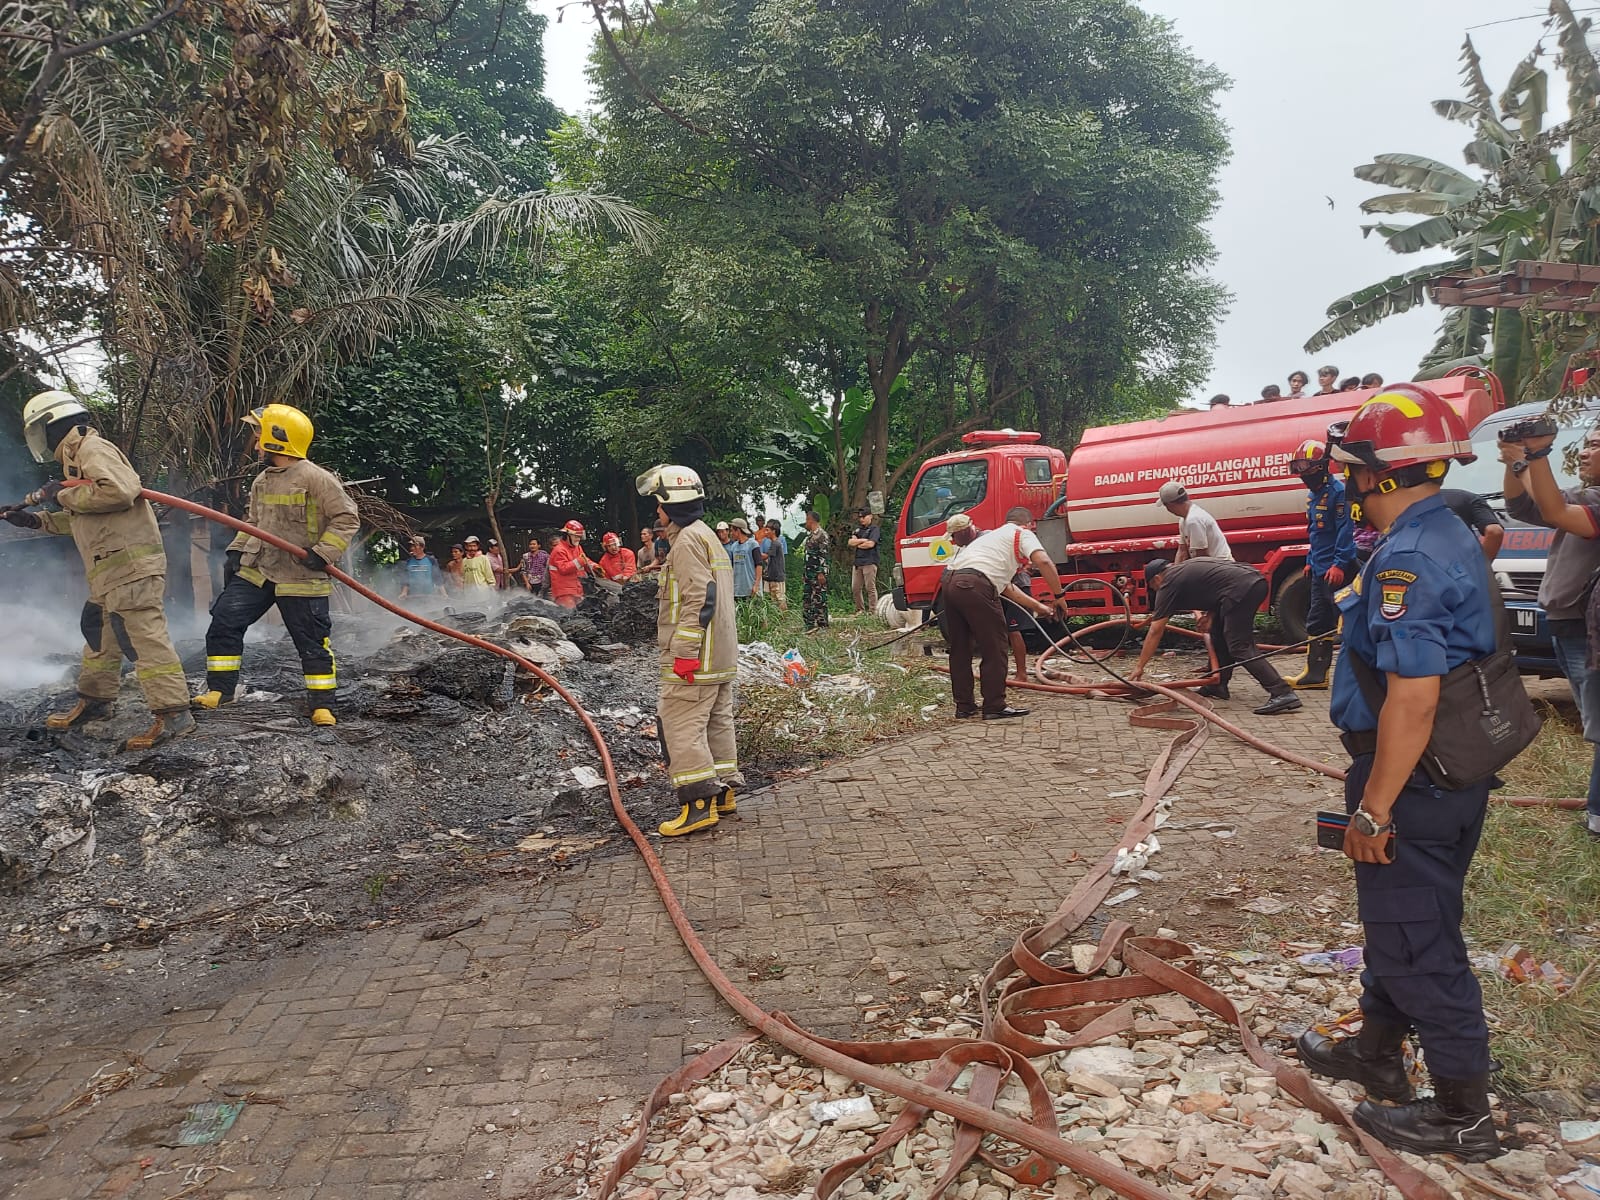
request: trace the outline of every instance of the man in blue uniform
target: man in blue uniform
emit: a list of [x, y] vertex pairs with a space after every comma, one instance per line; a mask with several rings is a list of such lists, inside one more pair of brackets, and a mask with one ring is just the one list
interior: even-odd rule
[[[1471, 970], [1461, 930], [1464, 881], [1482, 829], [1490, 782], [1455, 791], [1438, 788], [1417, 765], [1432, 735], [1442, 677], [1453, 668], [1492, 653], [1497, 643], [1487, 568], [1475, 538], [1438, 496], [1450, 460], [1473, 462], [1468, 431], [1456, 413], [1426, 389], [1401, 383], [1364, 403], [1330, 453], [1346, 467], [1348, 498], [1383, 535], [1363, 573], [1336, 597], [1344, 622], [1342, 657], [1332, 685], [1331, 714], [1353, 759], [1344, 788], [1351, 819], [1343, 849], [1354, 862], [1359, 910], [1366, 934], [1362, 1029], [1355, 1038], [1332, 1040], [1310, 1031], [1298, 1041], [1302, 1061], [1317, 1074], [1359, 1082], [1369, 1091], [1354, 1120], [1389, 1146], [1419, 1154], [1448, 1153], [1479, 1162], [1501, 1152], [1488, 1100], [1489, 1048], [1480, 987]], [[1419, 1034], [1436, 1095], [1414, 1102], [1403, 1059], [1404, 1041], [1412, 1028]], [[1364, 697], [1357, 674], [1363, 663], [1379, 681], [1385, 697], [1376, 713]]]
[[1306, 572], [1312, 587], [1306, 629], [1309, 638], [1305, 668], [1300, 674], [1287, 680], [1291, 687], [1302, 690], [1327, 688], [1339, 615], [1332, 596], [1356, 573], [1358, 563], [1343, 482], [1330, 473], [1326, 445], [1309, 439], [1301, 444], [1291, 461], [1289, 470], [1308, 487], [1307, 518], [1309, 549]]

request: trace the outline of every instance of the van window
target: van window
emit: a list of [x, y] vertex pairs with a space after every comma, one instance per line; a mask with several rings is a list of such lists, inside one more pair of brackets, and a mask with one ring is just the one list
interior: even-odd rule
[[1023, 459], [1024, 469], [1024, 481], [1028, 484], [1049, 484], [1051, 480], [1050, 460], [1045, 457], [1028, 457]]
[[989, 466], [987, 460], [978, 459], [933, 466], [923, 473], [911, 498], [906, 523], [906, 533], [911, 534], [943, 522], [956, 513], [966, 511], [983, 500], [986, 494]]

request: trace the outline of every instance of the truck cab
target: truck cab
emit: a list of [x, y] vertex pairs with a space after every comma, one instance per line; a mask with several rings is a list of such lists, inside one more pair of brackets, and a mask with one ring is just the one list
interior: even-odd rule
[[1009, 430], [973, 431], [963, 436], [963, 450], [932, 458], [924, 465], [901, 512], [896, 533], [897, 561], [894, 571], [896, 607], [926, 607], [931, 602], [944, 566], [955, 553], [946, 528], [949, 516], [966, 512], [981, 529], [993, 529], [1003, 523], [1008, 509], [1023, 504], [1038, 518], [1043, 518], [1060, 496], [1068, 462], [1064, 451], [1040, 444], [1041, 434]]
[[[1471, 435], [1477, 462], [1451, 468], [1446, 486], [1468, 489], [1487, 498], [1501, 518], [1507, 532], [1501, 550], [1492, 564], [1506, 605], [1519, 667], [1528, 672], [1548, 676], [1559, 675], [1549, 631], [1538, 597], [1555, 531], [1513, 520], [1506, 514], [1503, 493], [1504, 468], [1498, 458], [1498, 432], [1513, 422], [1544, 414], [1549, 402], [1535, 402], [1508, 408], [1489, 416], [1474, 428]], [[1580, 487], [1575, 470], [1567, 465], [1576, 458], [1573, 451], [1600, 417], [1600, 398], [1586, 398], [1576, 414], [1565, 420], [1549, 461], [1561, 489]]]

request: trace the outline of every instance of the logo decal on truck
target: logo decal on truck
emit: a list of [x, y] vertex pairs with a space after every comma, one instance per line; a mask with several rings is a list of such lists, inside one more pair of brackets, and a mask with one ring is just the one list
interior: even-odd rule
[[948, 537], [941, 536], [933, 540], [929, 547], [929, 555], [935, 563], [944, 563], [954, 556], [955, 548]]

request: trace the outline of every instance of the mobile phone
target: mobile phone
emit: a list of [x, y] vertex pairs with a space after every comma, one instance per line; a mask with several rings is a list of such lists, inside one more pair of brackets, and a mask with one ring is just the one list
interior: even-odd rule
[[1336, 850], [1343, 850], [1345, 833], [1349, 824], [1349, 817], [1347, 813], [1319, 811], [1316, 814], [1316, 839], [1318, 847]]
[[[1339, 812], [1318, 811], [1316, 815], [1316, 839], [1318, 847], [1343, 851], [1345, 834], [1350, 822], [1349, 814]], [[1394, 833], [1392, 829], [1388, 836], [1386, 847], [1387, 856], [1392, 860], [1393, 852]]]

